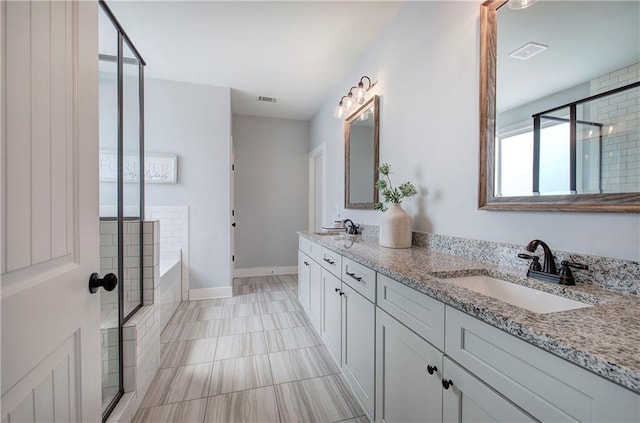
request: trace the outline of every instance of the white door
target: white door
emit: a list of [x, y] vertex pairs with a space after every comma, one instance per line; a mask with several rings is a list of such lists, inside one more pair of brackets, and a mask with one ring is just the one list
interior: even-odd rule
[[100, 331], [100, 296], [88, 293], [89, 275], [99, 268], [98, 185], [98, 59], [97, 3], [81, 1], [12, 1], [1, 3], [2, 68], [4, 79], [2, 89], [2, 262], [0, 290], [1, 304], [1, 422], [95, 422], [101, 420]]

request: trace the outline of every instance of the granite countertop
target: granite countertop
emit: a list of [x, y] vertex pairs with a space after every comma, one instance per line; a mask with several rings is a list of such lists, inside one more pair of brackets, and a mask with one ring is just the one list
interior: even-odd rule
[[[308, 232], [298, 232], [303, 236], [327, 248], [379, 272], [504, 331], [640, 394], [640, 297], [620, 294], [589, 285], [564, 286], [527, 278], [522, 270], [490, 264], [432, 250], [422, 247], [413, 247], [409, 249], [390, 249], [379, 246], [377, 240], [360, 236], [341, 236], [319, 235]], [[538, 314], [474, 292], [447, 282], [446, 278], [471, 275], [487, 275], [594, 305], [586, 308], [544, 314]]]

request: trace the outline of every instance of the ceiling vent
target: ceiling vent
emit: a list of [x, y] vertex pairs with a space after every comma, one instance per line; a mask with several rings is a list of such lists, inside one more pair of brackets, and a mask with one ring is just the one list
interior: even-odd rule
[[256, 99], [260, 102], [275, 103], [276, 103], [277, 99], [272, 97], [260, 96]]
[[509, 56], [510, 57], [521, 60], [527, 60], [531, 58], [545, 50], [548, 49], [548, 46], [540, 44], [534, 42], [530, 42], [510, 53]]

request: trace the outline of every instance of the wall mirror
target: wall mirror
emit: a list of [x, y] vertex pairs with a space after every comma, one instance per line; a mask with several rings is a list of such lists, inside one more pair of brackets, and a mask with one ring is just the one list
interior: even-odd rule
[[[640, 212], [640, 1], [544, 1], [488, 0], [481, 7], [480, 151], [479, 205], [480, 209], [633, 212]], [[529, 7], [516, 9], [516, 3], [528, 3]]]
[[365, 103], [345, 120], [345, 209], [373, 209], [378, 200], [378, 191], [375, 185], [378, 178], [379, 152], [379, 97], [376, 95]]

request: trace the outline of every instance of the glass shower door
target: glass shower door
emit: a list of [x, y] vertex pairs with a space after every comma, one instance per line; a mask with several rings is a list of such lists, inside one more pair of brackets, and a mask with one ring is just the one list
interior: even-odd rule
[[141, 161], [143, 157], [141, 114], [142, 99], [140, 93], [140, 63], [127, 41], [123, 39], [122, 50], [123, 54], [122, 91], [123, 98], [122, 107], [122, 148], [124, 156], [123, 182], [122, 189], [122, 207], [124, 243], [123, 313], [125, 320], [142, 304], [142, 236], [143, 184], [142, 173], [143, 165]]
[[[118, 170], [117, 156], [118, 144], [118, 104], [117, 61], [99, 60], [99, 178], [100, 228], [100, 274], [114, 273], [121, 282], [118, 248], [119, 243], [118, 226], [118, 192], [117, 188]], [[100, 290], [101, 314], [102, 408], [104, 414], [121, 394], [121, 378], [120, 311], [118, 293], [119, 289], [110, 291]], [[117, 31], [102, 8], [99, 8], [99, 26], [100, 30], [99, 45], [99, 54], [117, 57], [117, 45], [118, 35]]]
[[144, 198], [143, 73], [144, 62], [105, 3], [100, 0], [99, 17], [99, 144], [99, 180], [101, 244], [101, 274], [114, 273], [118, 278], [117, 291], [101, 291], [102, 331], [102, 399], [103, 421], [107, 418], [124, 392], [122, 326], [142, 305], [143, 233], [142, 227]]

